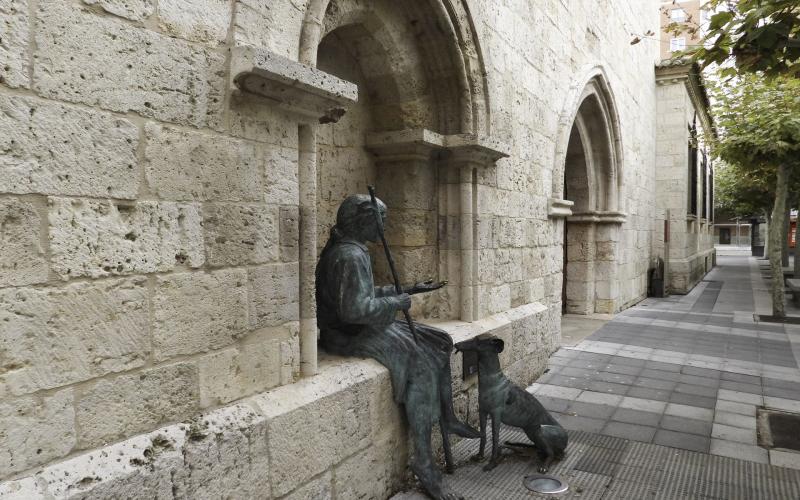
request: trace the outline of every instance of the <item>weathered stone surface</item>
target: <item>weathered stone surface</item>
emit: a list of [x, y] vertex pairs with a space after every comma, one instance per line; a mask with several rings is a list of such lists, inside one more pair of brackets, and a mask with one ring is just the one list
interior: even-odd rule
[[200, 2], [195, 0], [160, 0], [158, 4], [160, 24], [161, 28], [171, 35], [190, 40], [205, 42], [220, 43], [225, 40], [231, 19], [231, 3], [227, 0], [205, 0]]
[[147, 201], [131, 204], [68, 198], [51, 198], [49, 210], [50, 236], [53, 270], [63, 279], [81, 276], [99, 277], [103, 276], [168, 271], [179, 265], [198, 267], [204, 262], [200, 208], [195, 204]]
[[332, 473], [327, 472], [299, 487], [283, 499], [287, 500], [329, 500], [333, 499]]
[[107, 12], [115, 15], [135, 21], [142, 21], [149, 17], [154, 13], [156, 0], [83, 0], [84, 3], [90, 5], [97, 5]]
[[279, 257], [279, 207], [260, 205], [206, 204], [204, 208], [204, 227], [207, 262], [212, 266], [259, 264], [277, 261]]
[[[402, 472], [398, 470], [398, 458], [406, 458], [401, 452], [398, 457], [398, 443], [390, 441], [373, 445], [341, 463], [335, 469], [335, 479], [334, 484], [337, 497], [346, 498], [361, 498], [366, 499], [389, 498], [400, 487], [398, 479]], [[401, 468], [405, 467], [404, 460]]]
[[201, 126], [216, 126], [221, 120], [224, 84], [223, 75], [225, 60], [221, 54], [145, 29], [138, 29], [120, 21], [83, 12], [67, 3], [57, 0], [44, 0], [39, 2], [35, 32], [37, 47], [35, 54], [37, 68], [34, 78], [34, 88], [44, 96], [74, 102], [78, 102], [120, 112], [134, 111], [142, 115], [166, 121]]
[[[301, 32], [302, 23], [306, 8], [307, 0], [294, 0], [282, 2], [264, 2], [257, 0], [237, 0], [236, 5], [235, 25], [234, 37], [237, 42], [258, 47], [263, 47], [283, 56], [296, 59]], [[270, 25], [270, 29], [263, 28]]]
[[0, 394], [3, 385], [14, 394], [25, 394], [41, 389], [49, 389], [107, 374], [131, 369], [143, 365], [147, 359], [149, 347], [147, 295], [143, 278], [87, 283], [77, 283], [58, 288], [15, 288], [0, 291], [0, 350], [3, 354], [3, 366], [0, 372]]
[[264, 199], [269, 203], [291, 205], [299, 203], [298, 166], [298, 153], [296, 149], [276, 146], [268, 149], [266, 153], [266, 166]]
[[154, 498], [152, 499], [172, 498], [172, 475], [186, 465], [181, 454], [187, 438], [188, 425], [178, 424], [161, 428], [149, 434], [140, 435], [103, 448], [79, 455], [47, 467], [34, 476], [47, 490], [43, 497], [76, 500]]
[[267, 423], [265, 418], [246, 405], [233, 405], [195, 418], [189, 424], [188, 437], [183, 448], [184, 466], [178, 469], [173, 477], [173, 495], [178, 498], [270, 498], [269, 454], [267, 444]]
[[0, 287], [12, 285], [24, 285], [40, 283], [47, 281], [48, 275], [48, 264], [42, 243], [42, 235], [46, 230], [42, 223], [42, 218], [36, 204], [17, 198], [0, 198], [0, 246], [3, 250], [0, 254]]
[[382, 368], [373, 363], [355, 362], [322, 367], [320, 376], [304, 379], [293, 385], [282, 387], [250, 399], [269, 419], [269, 447], [272, 469], [272, 491], [274, 496], [285, 495], [327, 469], [368, 445], [371, 431], [370, 405], [375, 387], [372, 379]]
[[79, 431], [78, 438], [80, 447], [91, 447], [153, 428], [159, 424], [188, 417], [197, 411], [199, 402], [198, 373], [197, 366], [189, 362], [150, 369], [99, 381], [89, 388], [85, 389], [76, 406], [76, 420]]
[[262, 146], [252, 142], [171, 128], [150, 123], [145, 126], [146, 142], [145, 154], [147, 182], [156, 195], [169, 200], [229, 201], [260, 201], [264, 195], [263, 171], [265, 160], [261, 150]]
[[247, 331], [247, 305], [246, 292], [247, 276], [245, 270], [229, 269], [209, 273], [199, 272], [182, 273], [157, 277], [156, 288], [152, 301], [154, 313], [153, 334], [154, 357], [162, 361], [176, 355], [198, 353], [227, 346]]
[[296, 262], [266, 265], [252, 268], [248, 271], [249, 282], [250, 318], [250, 328], [258, 328], [283, 324], [288, 321], [294, 321], [299, 320], [299, 266]]
[[134, 198], [138, 192], [139, 180], [136, 155], [138, 140], [138, 128], [129, 121], [106, 113], [86, 110], [38, 99], [17, 96], [9, 97], [0, 95], [0, 172], [0, 191], [20, 194], [31, 193], [126, 198]]
[[298, 327], [297, 323], [280, 327], [260, 330], [249, 335], [242, 345], [215, 352], [198, 359], [201, 405], [205, 407], [222, 404], [272, 388], [282, 383], [282, 373], [288, 367], [290, 376], [287, 383], [293, 381], [292, 375], [295, 359], [291, 348], [287, 350], [283, 347], [297, 341]]
[[30, 67], [28, 53], [28, 48], [30, 32], [29, 27], [28, 0], [0, 0], [0, 23], [2, 38], [0, 45], [0, 82], [12, 87], [29, 87], [30, 82], [29, 75]]
[[76, 435], [74, 426], [73, 389], [67, 389], [48, 396], [38, 397], [27, 397], [12, 399], [0, 398], [0, 478], [66, 455], [76, 444]]
[[300, 239], [299, 230], [299, 224], [300, 218], [298, 206], [282, 206], [280, 209], [280, 214], [279, 231], [280, 235], [279, 239], [280, 243], [280, 260], [284, 262], [293, 262], [298, 261], [299, 255], [299, 243]]

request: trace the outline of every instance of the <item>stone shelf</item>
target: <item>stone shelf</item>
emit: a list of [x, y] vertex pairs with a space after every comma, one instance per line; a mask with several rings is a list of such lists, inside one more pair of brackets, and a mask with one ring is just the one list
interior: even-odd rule
[[573, 201], [557, 198], [550, 198], [548, 205], [548, 215], [552, 218], [565, 218], [572, 215], [572, 208], [574, 205]]
[[358, 101], [358, 90], [357, 85], [307, 65], [302, 64], [266, 50], [248, 46], [240, 46], [232, 49], [231, 76], [233, 85], [245, 94], [252, 94], [275, 101], [282, 107], [305, 116], [319, 119], [320, 123], [336, 122], [344, 113], [347, 107]]

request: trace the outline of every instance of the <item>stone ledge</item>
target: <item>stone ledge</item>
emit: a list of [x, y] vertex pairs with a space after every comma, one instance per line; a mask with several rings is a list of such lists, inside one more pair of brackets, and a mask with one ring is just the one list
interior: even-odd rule
[[565, 218], [573, 215], [572, 208], [574, 206], [574, 202], [569, 200], [557, 198], [549, 198], [548, 203], [548, 216], [551, 218]]
[[233, 85], [246, 93], [253, 94], [276, 101], [285, 109], [326, 122], [335, 122], [344, 114], [345, 108], [358, 101], [358, 89], [356, 85], [315, 68], [297, 62], [264, 49], [246, 46], [232, 48], [230, 73]]
[[[276, 498], [295, 492], [330, 488], [334, 470], [369, 476], [356, 478], [356, 484], [372, 485], [368, 497], [388, 497], [403, 478], [408, 448], [399, 408], [394, 402], [388, 370], [375, 361], [321, 356], [319, 374], [199, 415], [185, 422], [174, 424], [42, 467], [26, 476], [0, 483], [0, 499], [13, 500], [99, 498]], [[488, 332], [511, 339], [510, 327], [517, 325], [524, 330], [526, 323], [549, 310], [544, 304], [531, 303], [470, 323], [455, 321], [429, 322], [451, 334], [455, 343]], [[460, 379], [460, 370], [453, 369], [454, 378]], [[531, 364], [539, 358], [517, 361]], [[460, 357], [454, 356], [454, 365], [460, 363]], [[460, 388], [454, 379], [454, 391]]]

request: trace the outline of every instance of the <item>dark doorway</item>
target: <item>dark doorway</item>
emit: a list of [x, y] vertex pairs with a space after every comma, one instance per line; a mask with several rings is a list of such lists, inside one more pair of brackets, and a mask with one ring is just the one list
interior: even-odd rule
[[730, 244], [731, 242], [731, 232], [730, 228], [720, 228], [719, 239], [719, 243], [722, 244]]

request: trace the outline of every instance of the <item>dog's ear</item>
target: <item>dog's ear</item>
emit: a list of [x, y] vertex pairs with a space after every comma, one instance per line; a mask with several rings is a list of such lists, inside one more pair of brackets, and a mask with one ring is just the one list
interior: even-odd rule
[[496, 338], [492, 340], [495, 352], [499, 353], [503, 352], [504, 348], [504, 342], [502, 339]]

